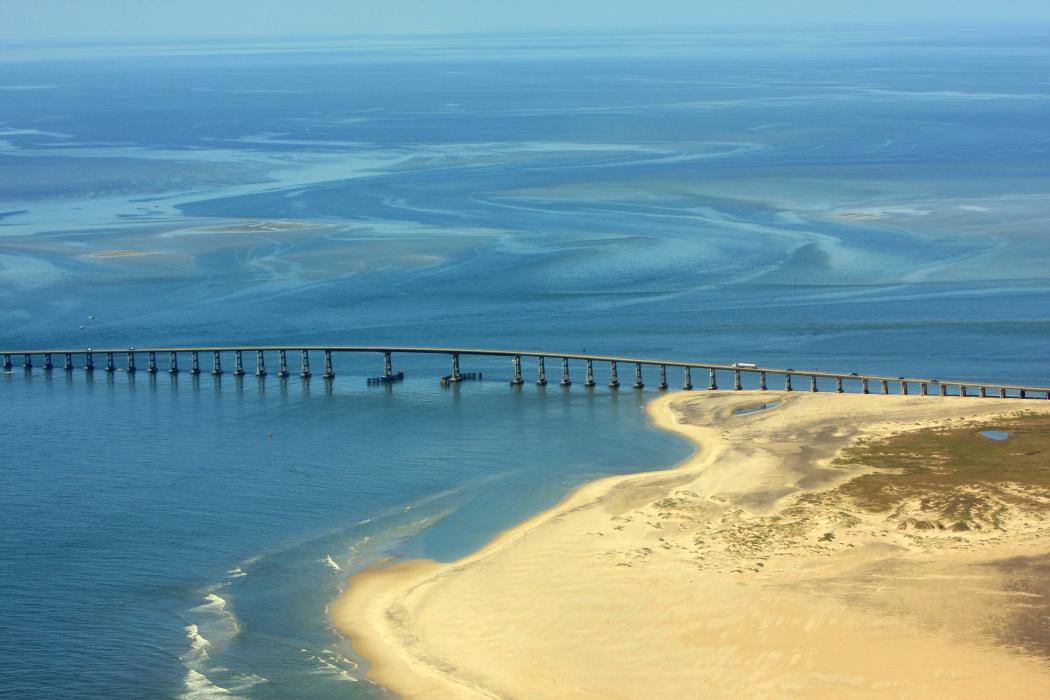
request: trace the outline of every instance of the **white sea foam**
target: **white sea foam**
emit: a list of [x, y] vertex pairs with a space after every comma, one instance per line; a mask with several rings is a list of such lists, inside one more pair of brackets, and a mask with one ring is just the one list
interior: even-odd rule
[[223, 698], [231, 700], [241, 697], [231, 693], [231, 691], [211, 681], [203, 674], [193, 669], [188, 669], [184, 681], [185, 692], [180, 696], [181, 700], [207, 700], [211, 698]]
[[312, 672], [316, 674], [332, 675], [349, 682], [357, 683], [360, 679], [351, 674], [343, 665], [344, 664], [353, 669], [358, 669], [358, 664], [326, 648], [321, 653], [329, 657], [327, 659], [302, 648], [299, 651], [316, 664]]
[[248, 575], [238, 566], [226, 572], [230, 578], [236, 578]]
[[197, 624], [190, 624], [185, 627], [185, 632], [186, 636], [190, 642], [190, 650], [180, 658], [184, 661], [191, 662], [198, 662], [208, 658], [208, 654], [207, 649], [211, 646], [211, 642], [201, 635]]
[[332, 559], [330, 555], [326, 555], [322, 562], [331, 569], [335, 571], [342, 571], [341, 567]]

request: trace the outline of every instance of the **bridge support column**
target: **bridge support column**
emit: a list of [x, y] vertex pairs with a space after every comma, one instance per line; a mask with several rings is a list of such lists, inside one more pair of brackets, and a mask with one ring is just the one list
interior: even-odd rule
[[836, 393], [844, 393], [843, 382], [841, 377], [836, 377]]
[[618, 380], [617, 369], [617, 363], [614, 361], [610, 361], [610, 377], [609, 388], [617, 388], [621, 385]]
[[684, 367], [683, 387], [682, 385], [683, 390], [693, 390], [693, 385], [691, 379], [691, 367]]
[[279, 368], [277, 374], [278, 378], [285, 378], [289, 376], [289, 372], [287, 366], [287, 362], [286, 351], [282, 349], [278, 351], [279, 353]]
[[106, 361], [105, 370], [107, 373], [111, 373], [115, 372], [114, 356], [112, 352], [106, 352]]
[[223, 374], [223, 370], [221, 364], [221, 353], [218, 351], [213, 351], [213, 366], [211, 372], [211, 374], [215, 376], [219, 376]]
[[920, 383], [920, 395], [925, 396], [929, 395], [928, 394], [928, 384], [926, 383]]
[[449, 382], [457, 382], [461, 380], [462, 376], [460, 371], [459, 356], [457, 353], [452, 353], [450, 357], [451, 359], [451, 372], [449, 378]]
[[155, 352], [147, 352], [147, 373], [151, 374], [155, 374], [157, 372], [156, 357]]
[[544, 386], [547, 384], [547, 380], [545, 372], [545, 358], [541, 356], [537, 358], [537, 375], [536, 384], [540, 386]]
[[792, 382], [792, 375], [786, 372], [784, 380], [784, 390], [789, 392], [793, 391]]
[[567, 358], [562, 358], [562, 377], [560, 382], [561, 386], [571, 386], [571, 380], [569, 368], [569, 362]]
[[301, 378], [308, 379], [311, 375], [309, 356], [308, 350], [300, 350], [300, 357], [301, 366], [300, 375]]
[[593, 361], [589, 359], [586, 360], [585, 387], [594, 387], [596, 383], [594, 378], [593, 365]]
[[179, 368], [177, 362], [177, 352], [169, 352], [169, 374], [175, 375], [179, 373]]
[[31, 354], [26, 353], [23, 357], [23, 369], [31, 370], [33, 366]]
[[190, 374], [195, 376], [201, 374], [199, 359], [199, 351], [191, 351], [191, 363]]
[[[326, 348], [323, 353], [323, 379], [332, 380], [335, 376], [332, 364], [331, 351]], [[458, 377], [458, 356], [454, 356], [453, 367]]]
[[734, 390], [740, 391], [742, 388], [741, 372], [735, 369], [733, 373], [734, 377]]
[[135, 353], [130, 350], [127, 353], [126, 373], [133, 374], [136, 372], [135, 359]]
[[644, 384], [642, 374], [642, 367], [640, 363], [635, 363], [634, 373], [635, 377], [633, 388], [638, 389], [644, 389]]
[[513, 386], [519, 386], [523, 385], [523, 381], [521, 365], [521, 359], [520, 355], [514, 355], [512, 359], [513, 363], [513, 375], [510, 384]]
[[233, 373], [234, 377], [239, 377], [244, 376], [245, 372], [243, 365], [243, 356], [241, 350], [234, 350], [234, 361], [235, 365]]
[[1020, 390], [1019, 391], [1019, 398], [1023, 398], [1021, 399], [1027, 398], [1026, 394], [1026, 390], [1022, 389]]
[[256, 350], [256, 363], [255, 376], [261, 377], [266, 376], [267, 372], [265, 365], [265, 361], [264, 352], [261, 350]]
[[909, 391], [908, 382], [904, 381], [900, 381], [900, 395], [908, 395]]
[[[383, 352], [384, 372], [383, 377], [389, 380], [393, 377], [392, 364], [392, 358], [390, 352]], [[282, 355], [283, 357], [283, 350]]]
[[659, 382], [658, 389], [662, 390], [666, 390], [668, 386], [666, 375], [666, 365], [659, 365]]
[[63, 369], [68, 372], [73, 370], [74, 366], [72, 361], [72, 357], [71, 353], [64, 353], [64, 358]]
[[963, 397], [967, 397], [968, 395], [968, 389], [966, 385], [959, 385], [959, 396]]
[[810, 382], [809, 391], [814, 393], [818, 391], [817, 381], [817, 377], [814, 375], [810, 375]]
[[943, 396], [941, 397], [947, 396], [947, 386], [943, 384], [939, 384], [938, 389], [939, 396]]
[[85, 357], [84, 370], [88, 372], [94, 372], [93, 353], [89, 351], [85, 353]]
[[759, 372], [759, 390], [763, 391], [767, 390], [767, 381], [766, 372]]
[[889, 394], [888, 381], [886, 380], [880, 380], [880, 393], [884, 395]]
[[12, 368], [11, 355], [6, 353], [2, 355], [2, 365], [3, 371], [10, 371]]
[[986, 387], [982, 386], [980, 387], [979, 388], [979, 397], [982, 398], [986, 398], [987, 396], [987, 392]]
[[869, 394], [870, 392], [868, 379], [864, 378], [866, 379], [861, 379], [861, 394]]
[[999, 398], [1006, 398], [1006, 392], [1005, 388], [999, 388], [998, 390], [998, 394]]
[[53, 369], [52, 356], [50, 353], [45, 353], [43, 356], [43, 362], [42, 366], [43, 370], [47, 371], [51, 371]]
[[718, 390], [716, 371], [712, 367], [709, 371], [709, 390]]

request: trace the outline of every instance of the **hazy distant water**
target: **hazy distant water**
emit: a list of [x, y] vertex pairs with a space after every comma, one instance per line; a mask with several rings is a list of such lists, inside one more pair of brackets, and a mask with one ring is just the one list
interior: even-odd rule
[[[1047, 165], [1050, 83], [1045, 34], [1010, 31], [828, 32], [804, 36], [508, 37], [400, 43], [304, 41], [293, 53], [242, 47], [91, 48], [91, 60], [8, 50], [0, 66], [0, 345], [285, 342], [439, 344], [579, 350], [1046, 384], [1050, 318]], [[641, 407], [646, 394], [508, 388], [508, 362], [470, 362], [490, 379], [448, 391], [436, 385], [444, 360], [395, 358], [410, 379], [390, 392], [364, 387], [379, 358], [344, 358], [331, 394], [322, 381], [179, 378], [21, 373], [0, 376], [5, 442], [0, 457], [0, 692], [16, 697], [205, 697], [224, 688], [247, 697], [330, 697], [370, 693], [323, 613], [347, 570], [389, 552], [452, 558], [595, 475], [674, 464], [688, 448], [649, 429]], [[141, 255], [96, 257], [114, 249]]]

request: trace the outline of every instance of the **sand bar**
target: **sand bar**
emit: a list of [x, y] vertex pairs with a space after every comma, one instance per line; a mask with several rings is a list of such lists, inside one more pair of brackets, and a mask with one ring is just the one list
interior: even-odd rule
[[[987, 419], [1024, 410], [1050, 412], [1050, 402], [765, 392], [673, 393], [653, 401], [648, 408], [657, 426], [685, 434], [699, 446], [695, 454], [673, 470], [612, 477], [584, 485], [554, 507], [506, 531], [482, 549], [456, 562], [404, 561], [353, 576], [346, 591], [331, 607], [335, 623], [370, 663], [370, 677], [406, 698], [952, 697], [1050, 697], [1050, 665], [1040, 651], [1047, 610], [1043, 593], [1021, 584], [1029, 571], [1045, 570], [1050, 528], [1040, 513], [1009, 512], [995, 531], [917, 533], [885, 516], [853, 510], [833, 490], [871, 468], [828, 463], [847, 444], [925, 427]], [[779, 400], [772, 409], [739, 415], [736, 409]]]

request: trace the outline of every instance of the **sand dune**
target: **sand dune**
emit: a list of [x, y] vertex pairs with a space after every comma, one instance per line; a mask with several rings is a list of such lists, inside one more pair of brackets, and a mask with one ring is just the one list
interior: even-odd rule
[[[509, 530], [477, 552], [454, 563], [402, 562], [358, 574], [333, 606], [333, 618], [371, 665], [370, 676], [407, 698], [975, 697], [1050, 697], [1050, 668], [1041, 652], [1047, 615], [1043, 592], [1031, 582], [1046, 579], [1041, 553], [1050, 552], [1050, 529], [1039, 513], [1017, 514], [997, 533], [918, 534], [892, 525], [884, 515], [855, 509], [831, 490], [870, 469], [862, 465], [829, 465], [832, 456], [851, 442], [967, 419], [983, 419], [1024, 409], [1050, 412], [1050, 403], [890, 396], [714, 392], [663, 396], [648, 407], [657, 425], [685, 434], [698, 443], [697, 453], [673, 470], [607, 478], [581, 487], [557, 506]], [[734, 409], [780, 399], [773, 409], [737, 415]]]

